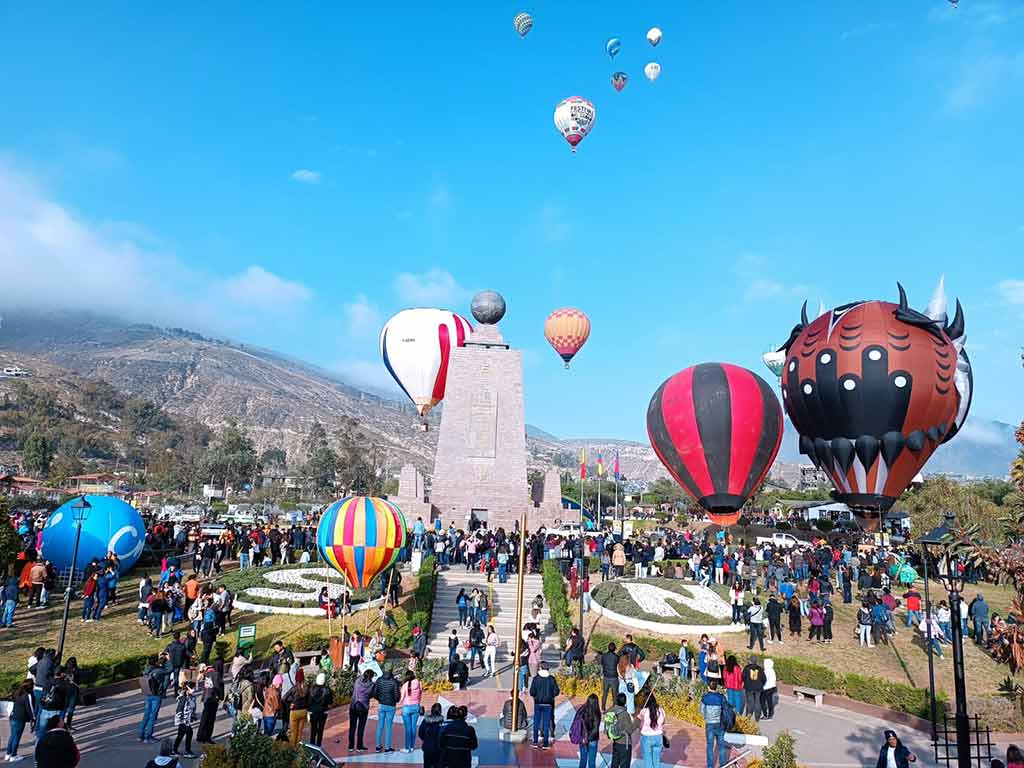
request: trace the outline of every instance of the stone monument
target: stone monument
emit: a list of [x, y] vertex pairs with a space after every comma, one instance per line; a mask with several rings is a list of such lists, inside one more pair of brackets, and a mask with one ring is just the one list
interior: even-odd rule
[[531, 516], [537, 518], [534, 526], [543, 525], [550, 527], [566, 516], [562, 504], [561, 472], [557, 467], [553, 467], [545, 473], [542, 492], [536, 508]]
[[432, 517], [432, 505], [426, 501], [426, 494], [424, 478], [412, 463], [408, 463], [402, 466], [399, 477], [399, 490], [393, 501], [404, 514], [407, 524], [411, 529], [418, 517], [422, 517], [425, 524], [429, 527]]
[[[525, 510], [533, 511], [527, 480], [527, 462], [521, 352], [508, 348], [498, 327], [506, 309], [504, 299], [496, 291], [483, 291], [473, 298], [471, 310], [479, 325], [463, 346], [451, 350], [431, 491], [431, 501], [446, 526], [450, 520], [458, 527], [466, 526], [472, 515], [492, 528], [512, 529]], [[531, 528], [538, 524], [530, 519]]]

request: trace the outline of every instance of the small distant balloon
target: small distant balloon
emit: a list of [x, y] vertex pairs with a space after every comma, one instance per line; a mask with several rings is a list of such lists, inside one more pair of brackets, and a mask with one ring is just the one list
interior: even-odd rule
[[661, 42], [663, 34], [661, 29], [657, 27], [652, 27], [647, 33], [646, 37], [648, 42], [655, 47]]
[[616, 37], [612, 37], [606, 43], [606, 51], [612, 59], [621, 51], [621, 40]]
[[654, 82], [661, 75], [661, 67], [659, 63], [655, 62], [649, 62], [644, 69], [644, 73], [649, 81]]
[[617, 92], [621, 92], [626, 87], [628, 80], [628, 75], [624, 72], [619, 71], [613, 74], [611, 80], [613, 86]]
[[959, 0], [949, 0], [949, 2], [954, 8], [955, 9], [958, 5]]
[[533, 18], [529, 13], [521, 12], [514, 17], [514, 27], [522, 39], [531, 31], [533, 24]]
[[590, 101], [578, 96], [572, 96], [560, 102], [556, 107], [554, 113], [554, 123], [556, 127], [570, 145], [574, 154], [578, 144], [588, 135], [596, 120], [596, 109]]

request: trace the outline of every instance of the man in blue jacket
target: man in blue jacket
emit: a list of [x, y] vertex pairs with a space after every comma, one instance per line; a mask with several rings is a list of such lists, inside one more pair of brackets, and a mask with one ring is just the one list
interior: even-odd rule
[[978, 594], [975, 599], [971, 602], [969, 609], [969, 614], [973, 622], [974, 628], [974, 640], [976, 644], [981, 644], [986, 641], [990, 632], [990, 617], [989, 606], [982, 595]]
[[712, 678], [708, 685], [709, 689], [702, 698], [700, 704], [700, 712], [705, 721], [706, 745], [706, 760], [707, 768], [715, 768], [715, 745], [717, 741], [718, 764], [719, 768], [726, 765], [728, 761], [728, 747], [724, 739], [725, 730], [722, 715], [723, 710], [728, 704], [725, 696], [718, 691], [718, 682]]

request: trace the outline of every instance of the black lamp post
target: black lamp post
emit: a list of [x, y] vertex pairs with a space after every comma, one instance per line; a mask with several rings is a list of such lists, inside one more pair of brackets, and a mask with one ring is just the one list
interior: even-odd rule
[[71, 570], [65, 592], [63, 613], [60, 633], [56, 657], [59, 664], [62, 657], [69, 617], [70, 607], [82, 527], [89, 515], [91, 509], [91, 505], [83, 494], [72, 506], [72, 512], [76, 530], [75, 541], [71, 566]]
[[[928, 545], [939, 546], [942, 551], [938, 561], [937, 576], [949, 595], [951, 618], [955, 702], [955, 719], [957, 738], [957, 768], [971, 768], [971, 743], [970, 722], [968, 718], [963, 648], [962, 624], [961, 617], [964, 580], [950, 551], [950, 535], [956, 528], [955, 514], [947, 512], [941, 525], [920, 539], [925, 555], [926, 583], [926, 600], [927, 604], [927, 567]], [[934, 679], [931, 669], [931, 632], [929, 608], [928, 637], [933, 723], [935, 719], [935, 702]]]

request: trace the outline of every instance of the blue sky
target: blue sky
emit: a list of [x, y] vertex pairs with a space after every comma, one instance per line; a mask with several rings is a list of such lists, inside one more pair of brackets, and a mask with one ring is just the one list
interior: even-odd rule
[[[1016, 0], [879, 2], [559, 3], [464, 3], [314, 4], [217, 3], [205, 8], [38, 3], [0, 8], [0, 264], [12, 287], [0, 302], [85, 306], [212, 332], [288, 352], [361, 382], [387, 384], [376, 350], [376, 333], [387, 316], [407, 305], [438, 305], [465, 312], [473, 290], [493, 286], [509, 301], [504, 336], [524, 351], [528, 420], [557, 435], [644, 438], [647, 400], [665, 377], [693, 363], [722, 359], [761, 370], [760, 353], [786, 339], [804, 298], [830, 306], [861, 298], [895, 299], [898, 279], [923, 308], [940, 273], [964, 304], [976, 381], [975, 414], [1017, 422], [1024, 377], [1017, 350], [1024, 336], [1024, 129], [1024, 5]], [[541, 334], [551, 308], [579, 306], [593, 318], [592, 338], [568, 374]], [[574, 157], [551, 123], [555, 103], [576, 93], [596, 102], [597, 124]], [[519, 9], [535, 15], [534, 31], [520, 41], [511, 24]], [[602, 49], [612, 34], [623, 38], [623, 51], [612, 64]], [[641, 74], [648, 59], [661, 62], [663, 75], [652, 85]], [[632, 78], [618, 95], [608, 80], [617, 68]], [[665, 39], [653, 50], [643, 36], [656, 23]]]

